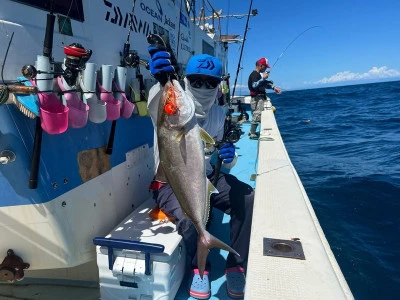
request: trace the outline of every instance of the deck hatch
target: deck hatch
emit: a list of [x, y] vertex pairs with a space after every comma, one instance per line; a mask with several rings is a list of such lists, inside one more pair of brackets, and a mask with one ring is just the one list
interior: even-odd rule
[[281, 239], [263, 238], [263, 256], [273, 256], [290, 258], [299, 259], [305, 260], [305, 257], [301, 242], [298, 240], [285, 240]]

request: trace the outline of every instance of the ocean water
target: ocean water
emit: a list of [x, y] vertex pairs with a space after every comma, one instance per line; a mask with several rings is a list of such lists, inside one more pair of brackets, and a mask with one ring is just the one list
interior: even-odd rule
[[277, 110], [275, 116], [286, 148], [305, 188], [328, 241], [353, 294], [356, 299], [400, 299], [400, 81], [286, 92], [279, 95], [269, 95]]

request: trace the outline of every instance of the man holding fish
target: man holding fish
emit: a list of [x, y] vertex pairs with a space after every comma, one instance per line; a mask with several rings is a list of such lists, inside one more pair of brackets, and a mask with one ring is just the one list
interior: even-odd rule
[[[225, 270], [228, 294], [234, 298], [244, 298], [245, 268], [248, 257], [254, 196], [253, 188], [231, 175], [220, 172], [215, 187], [210, 183], [214, 181], [214, 170], [210, 158], [215, 152], [222, 159], [224, 168], [232, 168], [236, 162], [237, 157], [233, 143], [227, 143], [218, 150], [213, 142], [222, 140], [224, 132], [225, 112], [215, 101], [222, 74], [222, 65], [219, 59], [205, 54], [193, 56], [188, 62], [184, 81], [185, 91], [176, 79], [174, 60], [164, 48], [151, 45], [149, 51], [151, 58], [149, 63], [151, 73], [159, 82], [150, 89], [148, 106], [155, 130], [155, 157], [156, 175], [153, 183], [154, 199], [163, 212], [174, 219], [178, 231], [185, 243], [192, 273], [189, 285], [189, 293], [193, 298], [204, 299], [210, 298], [209, 265], [207, 258], [210, 248], [217, 247], [229, 251]], [[206, 230], [209, 212], [214, 207], [230, 215], [230, 246], [217, 239]]]

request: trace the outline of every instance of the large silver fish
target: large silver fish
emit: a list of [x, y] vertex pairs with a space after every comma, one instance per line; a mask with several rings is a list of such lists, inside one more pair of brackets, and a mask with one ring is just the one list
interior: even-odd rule
[[210, 207], [210, 196], [213, 192], [217, 192], [215, 188], [206, 177], [205, 168], [204, 146], [203, 141], [214, 144], [214, 140], [204, 130], [199, 127], [195, 114], [194, 102], [186, 95], [178, 82], [174, 80], [166, 83], [158, 108], [157, 129], [157, 135], [160, 163], [158, 169], [166, 178], [177, 198], [183, 211], [194, 224], [198, 232], [197, 251], [199, 272], [202, 279], [208, 253], [210, 248], [217, 247], [239, 255], [236, 251], [209, 233], [205, 227], [208, 219]]

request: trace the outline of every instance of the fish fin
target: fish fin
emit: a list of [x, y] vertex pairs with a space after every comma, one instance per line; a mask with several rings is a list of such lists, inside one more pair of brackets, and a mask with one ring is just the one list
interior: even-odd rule
[[198, 239], [197, 252], [197, 261], [199, 272], [201, 278], [202, 280], [203, 276], [207, 259], [208, 253], [209, 253], [209, 249], [214, 248], [220, 248], [235, 254], [236, 255], [240, 256], [236, 251], [226, 244], [217, 238], [215, 237], [205, 230], [204, 229], [203, 235], [199, 235]]
[[207, 186], [207, 193], [209, 196], [214, 193], [219, 193], [219, 192], [216, 188], [210, 181], [207, 177], [206, 179], [208, 188]]
[[176, 139], [179, 143], [181, 141], [184, 136], [184, 132], [182, 130], [176, 137]]
[[206, 177], [207, 187], [207, 193], [206, 191], [207, 198], [206, 203], [206, 207], [205, 209], [206, 213], [204, 216], [203, 224], [207, 224], [209, 218], [210, 208], [210, 198], [213, 193], [219, 193], [219, 192], [210, 181]]
[[161, 164], [158, 165], [160, 166], [158, 166], [156, 174], [154, 179], [157, 181], [165, 183], [168, 182], [167, 178], [165, 174], [165, 172]]
[[215, 145], [215, 141], [204, 129], [200, 128], [200, 135], [202, 140], [207, 144]]

